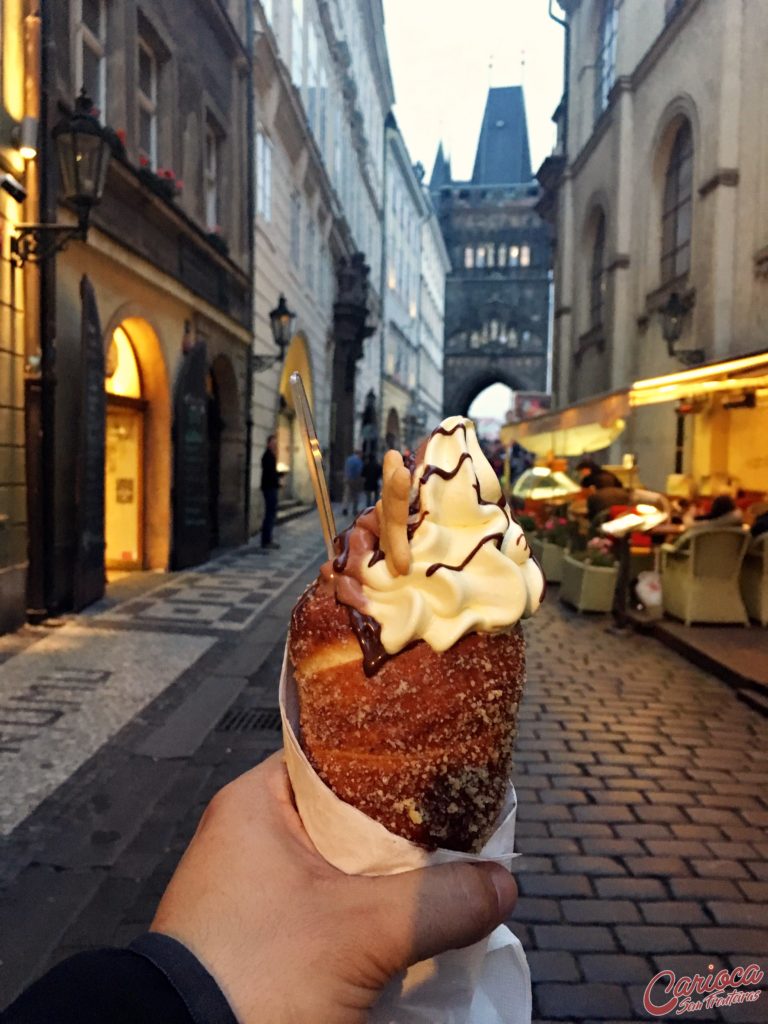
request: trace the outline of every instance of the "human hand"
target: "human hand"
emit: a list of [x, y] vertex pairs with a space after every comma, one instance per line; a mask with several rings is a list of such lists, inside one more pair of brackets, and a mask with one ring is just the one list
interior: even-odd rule
[[281, 752], [222, 789], [212, 800], [159, 905], [151, 929], [177, 938], [204, 964], [217, 981], [241, 1024], [362, 1024], [386, 983], [399, 971], [420, 960], [478, 941], [504, 920], [514, 906], [518, 892], [513, 877], [499, 865], [456, 863], [377, 878], [348, 876], [328, 864], [313, 846], [296, 811]]

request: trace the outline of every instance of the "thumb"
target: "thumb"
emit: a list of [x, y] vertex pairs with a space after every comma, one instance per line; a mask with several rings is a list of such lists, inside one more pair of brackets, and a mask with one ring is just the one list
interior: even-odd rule
[[509, 915], [517, 900], [517, 888], [514, 878], [506, 869], [495, 863], [457, 863], [425, 868], [403, 874], [376, 878], [388, 922], [389, 939], [399, 955], [400, 966], [406, 966], [431, 957], [447, 950], [467, 946], [486, 936]]

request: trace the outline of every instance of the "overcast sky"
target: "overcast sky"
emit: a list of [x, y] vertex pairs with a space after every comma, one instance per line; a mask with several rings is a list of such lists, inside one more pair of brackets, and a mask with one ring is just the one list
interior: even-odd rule
[[552, 150], [555, 129], [550, 120], [562, 94], [563, 29], [548, 18], [548, 0], [383, 0], [389, 53], [396, 98], [395, 113], [413, 161], [421, 161], [430, 175], [437, 147], [441, 137], [451, 157], [454, 178], [470, 178], [488, 86], [524, 84], [533, 170]]

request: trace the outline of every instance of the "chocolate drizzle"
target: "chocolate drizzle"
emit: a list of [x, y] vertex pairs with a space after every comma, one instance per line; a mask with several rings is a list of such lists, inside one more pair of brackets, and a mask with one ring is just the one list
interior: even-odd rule
[[381, 624], [373, 618], [360, 612], [351, 606], [347, 606], [351, 626], [355, 633], [363, 655], [363, 664], [365, 675], [369, 677], [373, 676], [390, 657], [381, 642]]
[[437, 571], [442, 568], [452, 571], [462, 571], [482, 547], [486, 544], [492, 541], [497, 542], [498, 547], [504, 539], [504, 533], [494, 533], [485, 537], [478, 543], [461, 563], [456, 566], [452, 566], [445, 563], [433, 563], [426, 571], [426, 576], [430, 577]]
[[[451, 470], [446, 470], [433, 464], [427, 465], [420, 479], [419, 484], [420, 487], [424, 485], [432, 475], [436, 475], [445, 480], [453, 479], [458, 473], [462, 465], [467, 459], [471, 459], [471, 455], [468, 451], [461, 454], [461, 455], [455, 467]], [[479, 494], [479, 483], [478, 486], [478, 496]]]

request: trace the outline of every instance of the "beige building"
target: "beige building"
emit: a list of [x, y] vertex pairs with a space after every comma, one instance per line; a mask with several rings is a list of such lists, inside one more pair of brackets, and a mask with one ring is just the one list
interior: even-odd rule
[[420, 284], [418, 310], [419, 329], [418, 338], [418, 355], [415, 400], [417, 415], [425, 421], [426, 430], [430, 431], [436, 427], [443, 417], [443, 380], [446, 277], [451, 266], [440, 226], [428, 190], [424, 190], [428, 212], [421, 226]]
[[[636, 453], [641, 480], [662, 489], [672, 473], [683, 473], [703, 492], [728, 487], [759, 491], [768, 488], [768, 451], [760, 439], [768, 436], [768, 116], [763, 98], [765, 49], [768, 45], [768, 5], [737, 0], [559, 0], [565, 12], [568, 74], [564, 99], [556, 115], [560, 131], [558, 148], [538, 172], [546, 192], [540, 208], [557, 224], [554, 386], [559, 407], [578, 406], [565, 417], [550, 417], [524, 429], [536, 448], [556, 447], [562, 455], [602, 445], [602, 457], [615, 462], [626, 453]], [[612, 392], [611, 402], [585, 401]]]
[[12, 263], [10, 243], [16, 224], [26, 219], [22, 191], [17, 191], [16, 183], [28, 192], [30, 187], [25, 161], [20, 153], [15, 132], [26, 115], [36, 114], [26, 105], [24, 5], [20, 2], [7, 2], [0, 7], [0, 43], [2, 59], [0, 85], [0, 177], [3, 183], [0, 200], [0, 633], [16, 627], [24, 620], [26, 605], [27, 533], [24, 395], [25, 360], [24, 305], [24, 273]]
[[[372, 387], [379, 394], [380, 330], [366, 340], [337, 341], [333, 307], [339, 296], [339, 268], [348, 264], [357, 252], [369, 267], [367, 295], [363, 296], [373, 327], [380, 320], [381, 242], [384, 119], [393, 100], [380, 1], [362, 4], [349, 0], [319, 3], [314, 0], [266, 0], [257, 6], [257, 29], [254, 71], [256, 95], [256, 142], [255, 347], [258, 371], [254, 376], [252, 412], [254, 427], [251, 530], [257, 529], [261, 517], [260, 460], [267, 435], [278, 431], [278, 461], [286, 468], [285, 495], [313, 500], [288, 382], [291, 371], [301, 370], [312, 406], [322, 448], [333, 447], [337, 457], [330, 471], [337, 476], [351, 445], [359, 440], [365, 396]], [[295, 332], [283, 362], [264, 367], [276, 353], [268, 315], [282, 293], [295, 316]], [[346, 430], [348, 411], [354, 419]], [[342, 394], [347, 383], [352, 393]]]

